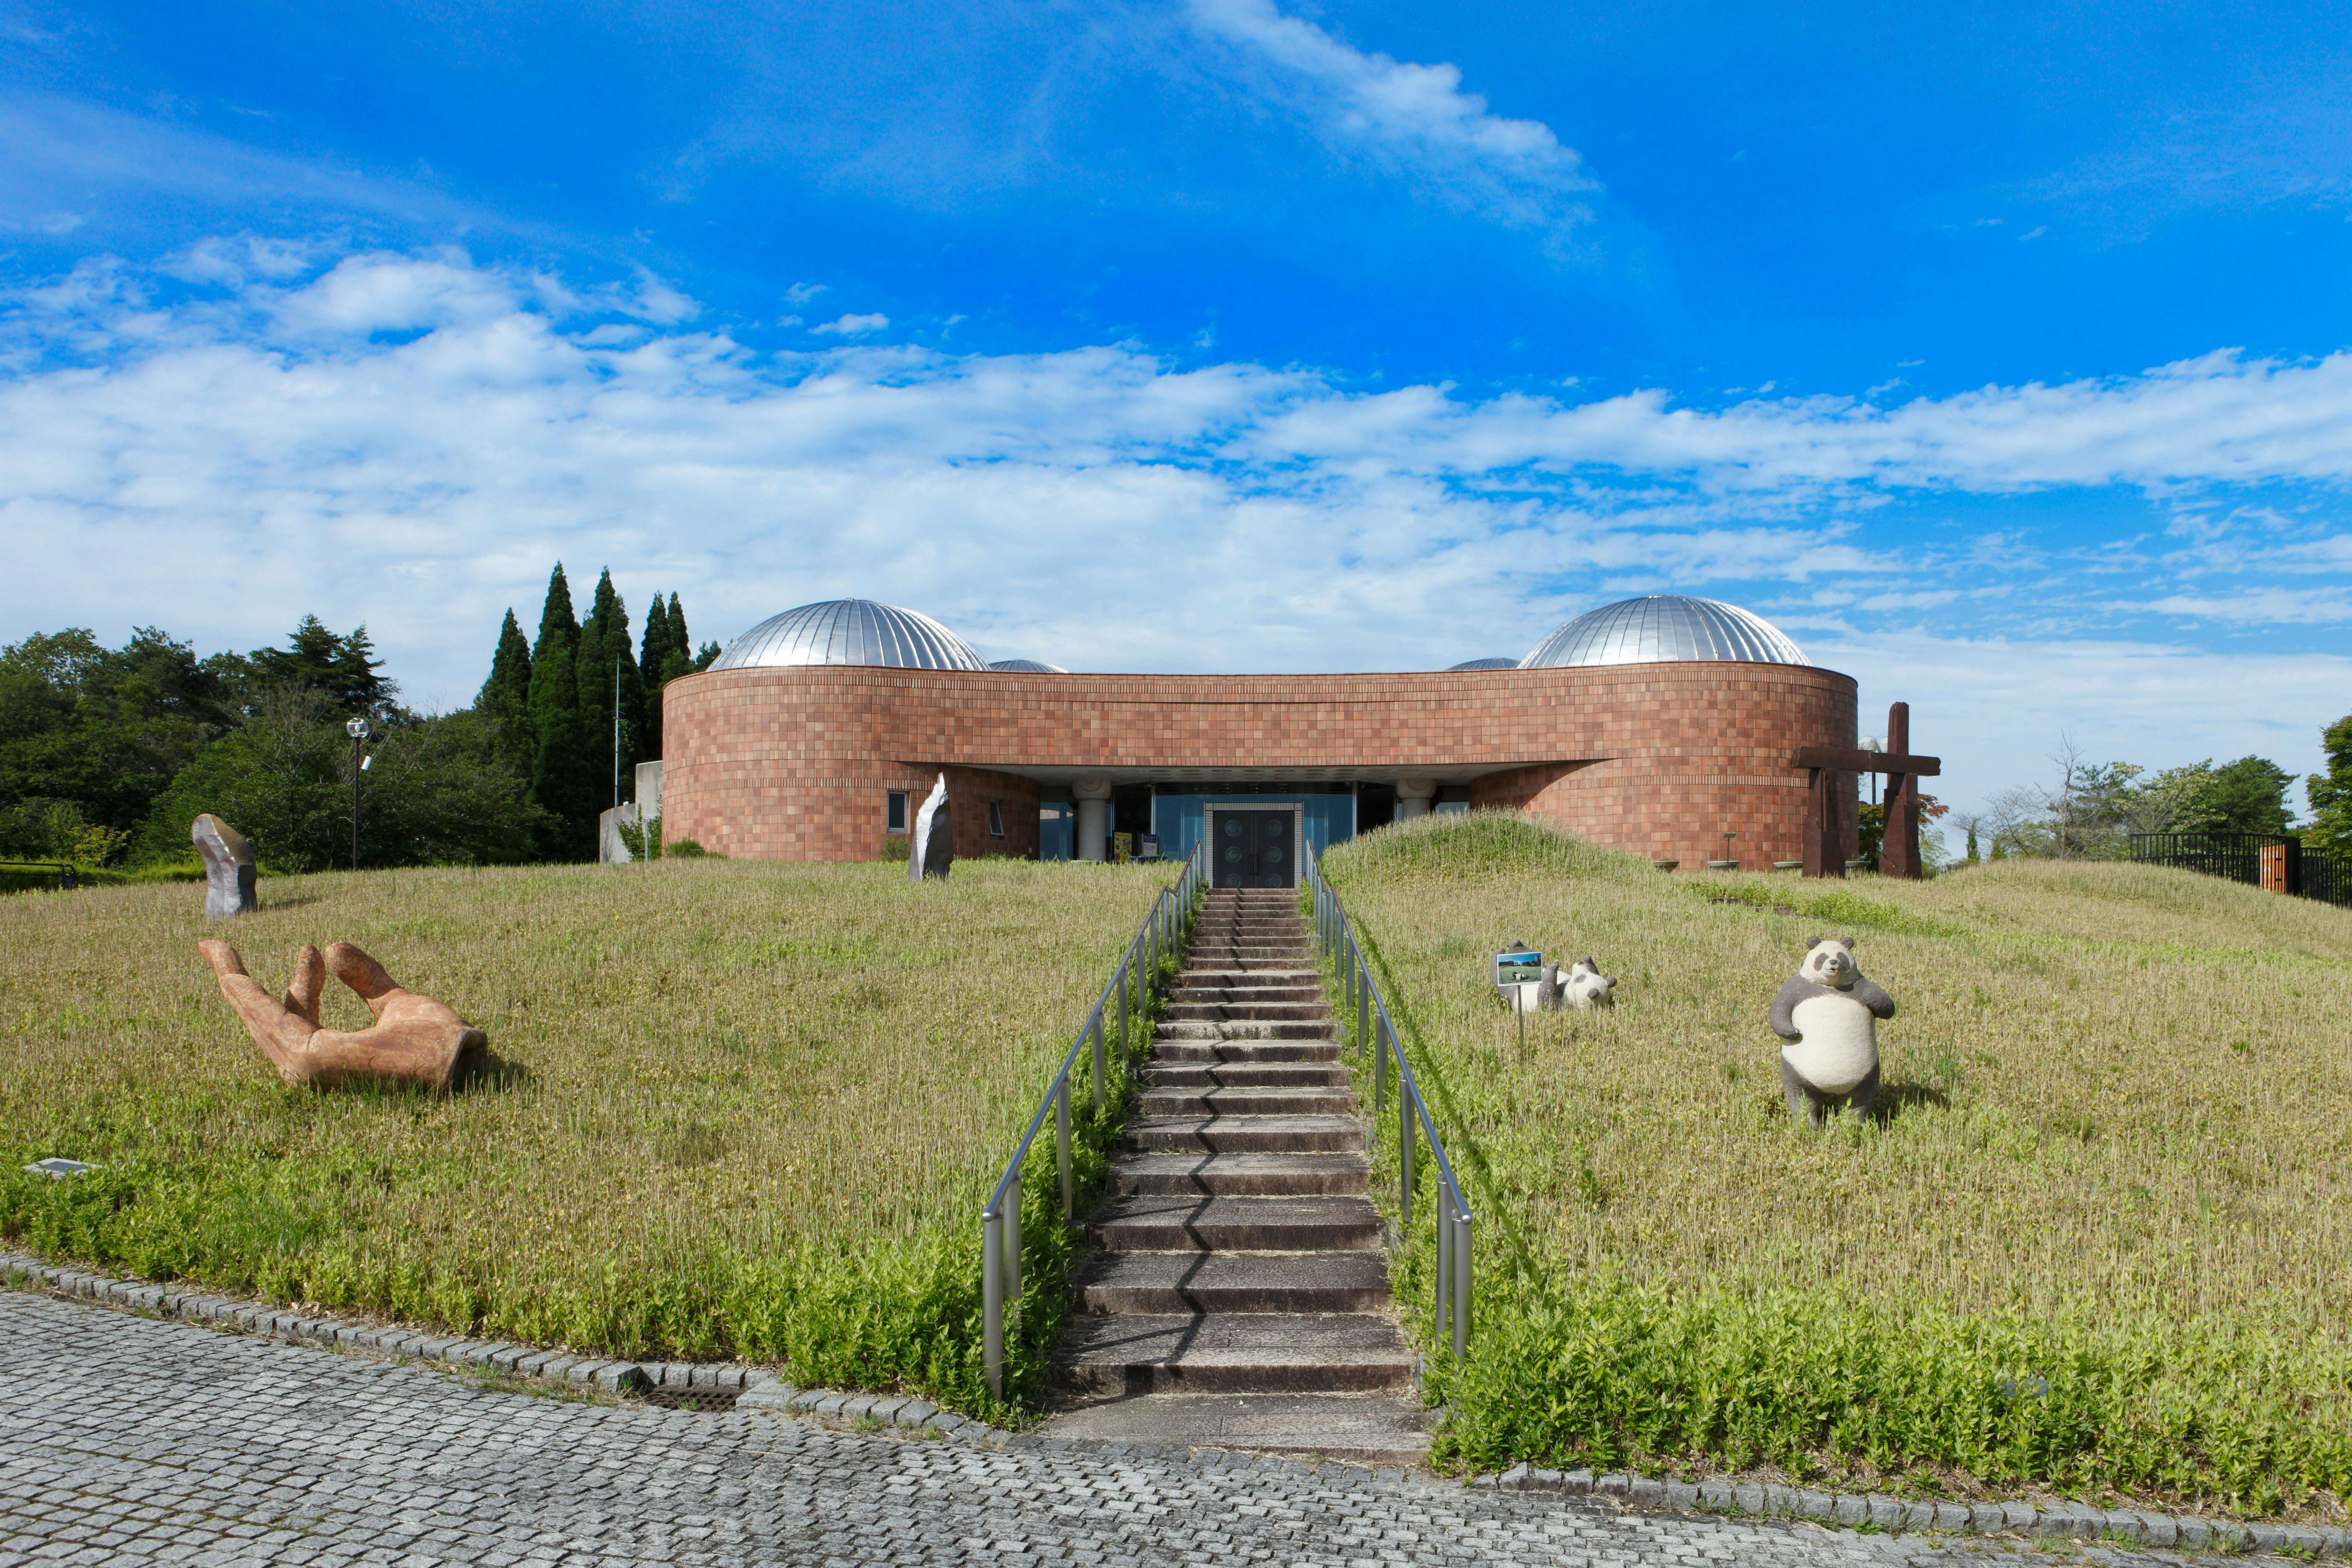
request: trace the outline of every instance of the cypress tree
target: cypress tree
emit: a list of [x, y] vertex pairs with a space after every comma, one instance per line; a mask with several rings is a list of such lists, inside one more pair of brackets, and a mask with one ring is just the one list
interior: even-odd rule
[[680, 595], [674, 592], [670, 598], [668, 615], [668, 649], [662, 673], [665, 680], [696, 670]]
[[[624, 782], [631, 778], [643, 747], [641, 729], [645, 690], [631, 650], [625, 605], [613, 584], [608, 568], [599, 580], [589, 617], [583, 624], [575, 664], [583, 755], [593, 762], [598, 809], [612, 804], [615, 767]], [[615, 696], [619, 701], [616, 745]]]
[[530, 649], [509, 606], [499, 634], [490, 673], [474, 707], [496, 724], [495, 750], [501, 760], [527, 786], [537, 753], [530, 709]]
[[497, 709], [508, 713], [527, 713], [530, 700], [530, 647], [520, 628], [512, 608], [509, 608], [499, 633], [490, 673], [477, 700], [476, 707], [485, 710]]
[[641, 723], [644, 751], [647, 760], [661, 758], [661, 689], [668, 647], [669, 623], [663, 595], [657, 593], [651, 602], [643, 636], [638, 668], [645, 690]]
[[530, 711], [536, 746], [531, 773], [531, 796], [556, 819], [550, 853], [559, 858], [586, 858], [595, 851], [596, 779], [584, 750], [579, 706], [577, 662], [581, 635], [562, 567], [559, 562], [551, 575], [538, 639], [531, 651]]

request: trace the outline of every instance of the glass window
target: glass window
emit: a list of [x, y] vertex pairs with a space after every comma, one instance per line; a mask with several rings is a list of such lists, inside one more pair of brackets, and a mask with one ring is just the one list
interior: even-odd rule
[[1001, 800], [992, 799], [988, 802], [988, 814], [989, 832], [992, 837], [1002, 837], [1005, 836]]
[[887, 793], [886, 830], [891, 832], [906, 832], [908, 828], [908, 794], [904, 791], [890, 791]]

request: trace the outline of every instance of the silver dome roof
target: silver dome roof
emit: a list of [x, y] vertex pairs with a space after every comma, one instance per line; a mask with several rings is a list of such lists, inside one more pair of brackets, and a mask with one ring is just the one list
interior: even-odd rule
[[1067, 674], [1066, 668], [1047, 663], [1024, 658], [1010, 658], [989, 662], [987, 668], [993, 671], [1033, 673]]
[[1716, 660], [1810, 665], [1803, 652], [1779, 629], [1742, 608], [1717, 601], [1676, 595], [1646, 595], [1597, 608], [1563, 624], [1519, 662], [1521, 668], [1544, 668], [1657, 662]]
[[733, 640], [711, 668], [716, 669], [817, 665], [858, 665], [962, 670], [982, 670], [985, 664], [962, 638], [926, 615], [860, 598], [804, 605], [771, 617]]
[[1448, 668], [1448, 672], [1456, 671], [1515, 668], [1519, 667], [1520, 659], [1505, 657], [1491, 657], [1467, 660]]

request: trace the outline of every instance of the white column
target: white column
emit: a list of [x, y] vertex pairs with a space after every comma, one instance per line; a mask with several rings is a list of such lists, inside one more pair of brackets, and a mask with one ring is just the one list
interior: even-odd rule
[[1072, 791], [1077, 812], [1076, 854], [1077, 858], [1100, 862], [1107, 860], [1108, 852], [1108, 805], [1112, 795], [1112, 786], [1107, 779], [1078, 780]]
[[1417, 816], [1430, 812], [1436, 787], [1432, 781], [1418, 779], [1402, 779], [1396, 785], [1398, 798], [1396, 815], [1400, 820]]

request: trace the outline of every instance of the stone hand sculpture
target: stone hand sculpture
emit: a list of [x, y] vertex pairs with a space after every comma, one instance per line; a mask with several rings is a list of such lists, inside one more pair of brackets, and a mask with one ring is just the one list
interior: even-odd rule
[[1779, 991], [1770, 1008], [1770, 1026], [1786, 1043], [1781, 1050], [1781, 1079], [1790, 1115], [1806, 1115], [1815, 1128], [1822, 1125], [1828, 1109], [1842, 1102], [1856, 1115], [1867, 1115], [1874, 1108], [1880, 1084], [1880, 1066], [1875, 1039], [1875, 1021], [1894, 1016], [1896, 1005], [1886, 993], [1862, 974], [1853, 959], [1853, 937], [1830, 940], [1812, 938], [1799, 971]]
[[248, 843], [240, 834], [208, 813], [197, 816], [192, 825], [192, 838], [206, 868], [206, 891], [204, 913], [207, 920], [226, 919], [256, 910], [256, 858]]
[[910, 840], [909, 879], [919, 881], [927, 877], [947, 878], [953, 859], [953, 838], [947, 783], [943, 773], [918, 813]]
[[[236, 951], [226, 942], [207, 940], [198, 944], [217, 976], [220, 988], [286, 1083], [331, 1088], [368, 1079], [411, 1084], [443, 1092], [487, 1061], [487, 1037], [437, 1000], [402, 989], [374, 959], [349, 942], [335, 942], [324, 952], [306, 942], [300, 949], [282, 1002], [248, 975]], [[323, 970], [329, 968], [367, 1004], [376, 1023], [354, 1034], [320, 1027], [319, 1017]]]

